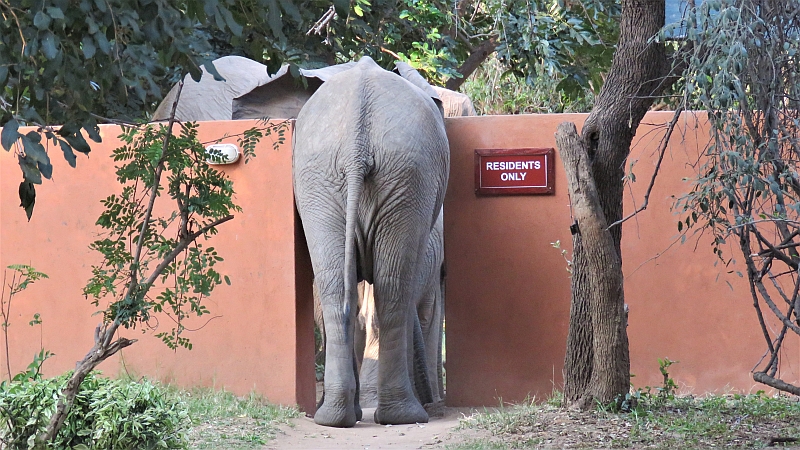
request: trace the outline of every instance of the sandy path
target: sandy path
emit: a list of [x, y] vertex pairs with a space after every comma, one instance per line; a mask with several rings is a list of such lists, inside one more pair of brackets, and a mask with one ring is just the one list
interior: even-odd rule
[[373, 423], [374, 408], [366, 408], [363, 415], [364, 419], [354, 427], [345, 429], [317, 426], [311, 418], [303, 417], [293, 420], [293, 427], [285, 426], [281, 428], [282, 432], [263, 448], [268, 449], [355, 449], [362, 450], [385, 449], [419, 449], [442, 448], [446, 445], [461, 441], [478, 432], [471, 430], [454, 430], [460, 424], [458, 419], [475, 411], [467, 408], [446, 408], [444, 418], [433, 418], [426, 424], [384, 426]]

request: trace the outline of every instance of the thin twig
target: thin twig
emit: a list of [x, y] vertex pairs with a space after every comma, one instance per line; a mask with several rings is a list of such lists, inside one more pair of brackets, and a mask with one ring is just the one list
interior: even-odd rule
[[197, 238], [216, 226], [233, 219], [234, 215], [229, 215], [216, 220], [197, 231], [189, 235], [179, 243], [177, 247], [165, 257], [152, 273], [145, 283], [145, 287], [152, 285], [164, 269], [189, 245]]
[[130, 296], [136, 288], [138, 284], [137, 273], [139, 266], [146, 233], [150, 220], [155, 201], [158, 195], [158, 190], [168, 148], [169, 141], [172, 134], [171, 131], [175, 122], [175, 114], [180, 97], [183, 85], [183, 78], [178, 83], [178, 88], [175, 100], [172, 106], [170, 117], [167, 127], [168, 132], [165, 135], [162, 144], [162, 153], [155, 171], [149, 200], [143, 221], [137, 245], [133, 259], [131, 274], [131, 280], [127, 295]]
[[786, 264], [790, 267], [795, 270], [798, 268], [798, 264], [789, 257], [775, 247], [759, 232], [757, 228], [753, 226], [750, 228], [750, 232], [754, 234], [760, 243], [767, 247], [767, 250], [764, 250], [758, 253], [759, 257], [763, 253], [768, 253], [780, 260]]
[[318, 35], [322, 35], [323, 30], [327, 30], [331, 21], [336, 17], [335, 7], [332, 4], [329, 9], [323, 14], [319, 20], [312, 25], [312, 26], [306, 33], [307, 36], [313, 33]]
[[800, 222], [788, 219], [774, 218], [773, 219], [753, 220], [736, 225], [732, 225], [725, 230], [728, 231], [733, 231], [739, 228], [741, 228], [756, 224], [768, 222], [770, 223], [779, 222], [783, 222], [789, 224], [795, 225], [796, 226], [800, 226]]
[[615, 226], [623, 223], [646, 209], [649, 203], [649, 198], [655, 183], [658, 174], [668, 145], [675, 126], [676, 125], [683, 110], [682, 106], [676, 110], [674, 115], [667, 128], [665, 135], [659, 148], [659, 156], [654, 171], [647, 189], [644, 195], [642, 205], [629, 215], [609, 225], [606, 229], [608, 230]]

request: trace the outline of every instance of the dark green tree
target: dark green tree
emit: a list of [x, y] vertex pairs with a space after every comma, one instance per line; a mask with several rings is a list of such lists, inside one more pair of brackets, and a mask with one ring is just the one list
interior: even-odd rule
[[[35, 204], [35, 186], [53, 175], [49, 149], [56, 147], [73, 167], [77, 164], [76, 153], [89, 153], [88, 139], [99, 142], [98, 123], [142, 121], [172, 85], [186, 73], [198, 76], [202, 66], [214, 73], [209, 61], [221, 55], [237, 54], [265, 63], [272, 72], [287, 61], [305, 67], [317, 67], [369, 55], [387, 68], [397, 59], [411, 63], [432, 81], [456, 89], [495, 49], [512, 70], [533, 82], [535, 73], [558, 73], [564, 89], [576, 96], [584, 86], [599, 89], [615, 43], [619, 7], [612, 0], [588, 0], [581, 2], [562, 0], [457, 1], [452, 7], [438, 0], [313, 0], [244, 0], [185, 0], [164, 3], [151, 0], [0, 0], [0, 121], [3, 148], [16, 154], [24, 177], [18, 193], [29, 218]], [[38, 126], [37, 131], [19, 133], [19, 126]]]
[[[190, 0], [171, 2], [146, 0], [1, 0], [0, 5], [0, 120], [2, 147], [8, 151], [14, 149], [24, 176], [19, 190], [22, 203], [30, 219], [35, 200], [35, 185], [52, 176], [49, 148], [58, 148], [72, 167], [76, 165], [76, 152], [87, 153], [91, 150], [86, 139], [100, 142], [97, 124], [103, 122], [134, 122], [146, 118], [146, 113], [163, 97], [164, 91], [187, 73], [199, 78], [203, 65], [214, 74], [209, 61], [216, 57], [212, 35], [224, 34], [232, 44], [250, 50], [260, 60], [278, 58], [276, 48], [288, 45], [288, 39], [281, 29], [303, 20], [290, 0], [271, 0], [243, 2], [208, 0]], [[17, 129], [25, 124], [35, 126], [39, 129], [23, 134]]]

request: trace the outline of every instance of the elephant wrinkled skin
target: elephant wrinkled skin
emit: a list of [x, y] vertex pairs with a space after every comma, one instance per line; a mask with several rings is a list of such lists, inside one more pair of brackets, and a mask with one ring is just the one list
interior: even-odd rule
[[431, 230], [442, 206], [449, 170], [449, 151], [441, 110], [425, 90], [424, 80], [412, 81], [383, 70], [368, 57], [364, 57], [351, 69], [333, 76], [317, 90], [301, 110], [296, 122], [293, 161], [295, 197], [307, 240], [324, 317], [326, 337], [325, 398], [314, 419], [318, 424], [342, 427], [353, 426], [358, 419], [353, 338], [357, 311], [357, 283], [361, 278], [373, 284], [377, 317], [380, 325], [379, 390], [375, 421], [384, 424], [427, 422], [428, 415], [414, 395], [409, 372], [416, 306], [423, 291], [423, 260]]
[[[430, 235], [422, 265], [422, 294], [418, 298], [415, 306], [421, 333], [420, 339], [415, 340], [414, 362], [412, 375], [417, 396], [429, 414], [441, 413], [444, 399], [442, 348], [443, 341], [444, 301], [444, 283], [445, 279], [443, 233], [443, 210], [438, 216]], [[356, 354], [360, 386], [360, 395], [359, 402], [362, 407], [376, 407], [378, 398], [377, 373], [380, 362], [378, 358], [380, 329], [374, 311], [374, 302], [372, 286], [366, 283], [359, 283], [359, 302], [358, 324], [355, 335], [356, 343]]]

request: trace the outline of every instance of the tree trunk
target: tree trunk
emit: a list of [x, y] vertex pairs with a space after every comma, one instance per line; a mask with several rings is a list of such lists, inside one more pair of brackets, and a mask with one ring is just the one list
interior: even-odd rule
[[456, 91], [472, 74], [495, 50], [499, 44], [496, 37], [493, 36], [482, 43], [472, 51], [466, 61], [457, 70], [463, 77], [451, 77], [446, 83], [445, 88]]
[[625, 326], [623, 279], [621, 261], [601, 206], [597, 189], [591, 173], [588, 154], [573, 123], [564, 121], [557, 129], [556, 140], [566, 172], [568, 189], [575, 223], [573, 228], [574, 244], [582, 249], [580, 260], [582, 280], [573, 279], [573, 292], [579, 292], [584, 285], [592, 287], [579, 302], [573, 302], [573, 310], [580, 324], [593, 332], [580, 335], [588, 339], [571, 349], [568, 359], [576, 370], [575, 363], [585, 360], [590, 362], [591, 371], [579, 371], [575, 374], [578, 382], [572, 385], [570, 394], [575, 395], [580, 407], [590, 406], [594, 399], [607, 403], [620, 393], [628, 390], [629, 370], [628, 342]]
[[95, 331], [95, 344], [83, 360], [77, 362], [75, 371], [69, 380], [58, 401], [56, 410], [52, 416], [45, 432], [36, 438], [41, 448], [45, 448], [55, 440], [73, 404], [81, 384], [87, 375], [99, 364], [115, 354], [120, 350], [133, 344], [137, 341], [121, 337], [112, 342], [115, 333], [119, 325], [115, 322], [108, 326], [98, 325]]
[[[583, 407], [591, 405], [594, 399], [607, 404], [629, 389], [629, 356], [625, 326], [624, 297], [622, 286], [617, 289], [607, 284], [608, 278], [621, 277], [621, 225], [613, 226], [608, 231], [616, 256], [613, 263], [620, 267], [608, 267], [619, 274], [598, 277], [595, 265], [607, 258], [602, 243], [588, 241], [604, 234], [586, 234], [602, 223], [612, 224], [622, 218], [623, 177], [631, 143], [640, 122], [655, 98], [663, 91], [668, 68], [665, 45], [650, 40], [664, 26], [665, 0], [623, 0], [619, 42], [606, 80], [592, 112], [585, 123], [580, 137], [563, 127], [558, 128], [557, 140], [561, 153], [585, 152], [590, 171], [589, 175], [596, 187], [601, 215], [593, 213], [582, 219], [591, 223], [584, 224], [578, 219], [578, 232], [573, 239], [572, 305], [565, 363], [564, 401]], [[580, 176], [575, 166], [569, 167], [565, 158], [565, 169], [574, 177]], [[581, 183], [577, 190], [590, 183], [583, 179], [575, 179]], [[576, 155], [576, 161], [582, 160], [582, 155]]]

